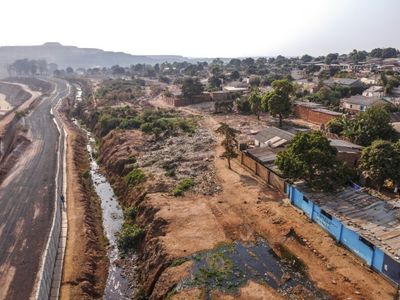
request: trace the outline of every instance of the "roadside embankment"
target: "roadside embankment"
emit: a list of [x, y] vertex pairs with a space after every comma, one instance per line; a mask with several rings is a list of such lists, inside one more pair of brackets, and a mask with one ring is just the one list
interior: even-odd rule
[[[79, 130], [66, 116], [68, 115], [69, 107], [63, 107], [64, 122], [67, 126], [68, 137], [67, 144], [67, 172], [68, 188], [67, 192], [68, 206], [68, 233], [61, 287], [60, 299], [102, 299], [107, 273], [108, 263], [106, 253], [106, 246], [107, 242], [104, 237], [102, 225], [100, 204], [91, 181], [89, 171], [89, 159], [86, 149], [86, 135]], [[64, 103], [66, 106], [73, 103], [68, 101]]]

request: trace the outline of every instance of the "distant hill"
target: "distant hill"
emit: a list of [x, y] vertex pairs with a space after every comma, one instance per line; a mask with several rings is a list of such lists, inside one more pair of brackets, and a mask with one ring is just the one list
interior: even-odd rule
[[46, 44], [35, 46], [6, 46], [0, 47], [0, 68], [4, 70], [7, 65], [12, 63], [17, 59], [21, 59], [25, 58], [32, 59], [44, 59], [49, 63], [55, 63], [61, 68], [65, 68], [69, 66], [73, 68], [109, 67], [118, 64], [122, 66], [128, 66], [132, 64], [142, 63], [151, 64], [161, 63], [166, 61], [170, 62], [197, 61], [196, 59], [190, 59], [182, 56], [166, 55], [133, 55], [121, 52], [115, 52], [92, 48], [80, 48], [73, 46], [65, 46], [58, 43], [44, 43]]

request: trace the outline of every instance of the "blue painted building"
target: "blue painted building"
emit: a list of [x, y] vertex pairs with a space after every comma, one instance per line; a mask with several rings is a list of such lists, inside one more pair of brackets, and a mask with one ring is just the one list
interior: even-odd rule
[[334, 194], [320, 193], [314, 192], [310, 190], [303, 184], [299, 184], [293, 185], [287, 184], [286, 192], [292, 204], [303, 211], [312, 220], [318, 224], [332, 236], [336, 240], [358, 256], [371, 268], [381, 273], [398, 286], [400, 283], [400, 221], [397, 212], [396, 202], [387, 202], [355, 189], [349, 187], [340, 192]]

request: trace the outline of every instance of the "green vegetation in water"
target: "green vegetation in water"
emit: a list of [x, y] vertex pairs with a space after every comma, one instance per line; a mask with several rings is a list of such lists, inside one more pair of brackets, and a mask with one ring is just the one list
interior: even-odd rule
[[139, 168], [137, 168], [133, 170], [124, 177], [124, 181], [130, 186], [135, 186], [145, 181], [146, 180], [146, 176], [143, 170]]
[[216, 281], [218, 286], [220, 282], [221, 282], [227, 279], [229, 274], [233, 273], [233, 265], [232, 261], [225, 257], [222, 253], [216, 252], [207, 257], [206, 261], [208, 266], [200, 269], [200, 273], [196, 279], [200, 284], [204, 284], [211, 279]]
[[194, 186], [194, 183], [192, 179], [185, 179], [181, 181], [180, 181], [178, 185], [172, 190], [172, 194], [176, 197], [178, 196], [182, 196], [185, 192], [193, 186]]
[[125, 252], [135, 248], [141, 240], [145, 234], [145, 230], [141, 227], [135, 224], [130, 224], [132, 223], [125, 222], [120, 232], [117, 233], [117, 242], [120, 249]]

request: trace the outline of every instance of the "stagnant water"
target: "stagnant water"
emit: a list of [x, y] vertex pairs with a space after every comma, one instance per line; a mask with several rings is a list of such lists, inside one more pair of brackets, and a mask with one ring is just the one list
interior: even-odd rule
[[109, 242], [108, 252], [108, 256], [110, 263], [108, 272], [108, 276], [104, 293], [104, 299], [130, 299], [131, 291], [129, 287], [127, 279], [122, 274], [123, 270], [116, 264], [119, 257], [119, 251], [117, 245], [116, 233], [120, 230], [123, 222], [123, 211], [119, 204], [112, 188], [107, 179], [100, 173], [98, 164], [93, 156], [93, 150], [94, 140], [88, 132], [88, 142], [87, 147], [90, 157], [90, 172], [95, 190], [101, 201], [103, 225], [105, 234]]
[[[123, 222], [123, 210], [119, 204], [112, 188], [106, 177], [101, 174], [98, 163], [93, 155], [94, 149], [95, 141], [90, 132], [82, 128], [81, 129], [85, 131], [88, 137], [87, 151], [88, 151], [90, 159], [90, 172], [95, 190], [101, 202], [103, 227], [106, 236], [109, 242], [107, 253], [110, 262], [108, 272], [107, 280], [103, 298], [107, 300], [121, 299], [122, 300], [131, 298], [132, 292], [129, 286], [128, 281], [123, 275], [123, 269], [118, 266], [119, 252], [117, 245], [117, 240], [116, 233], [121, 229]], [[74, 123], [80, 127], [77, 121], [75, 119]]]

